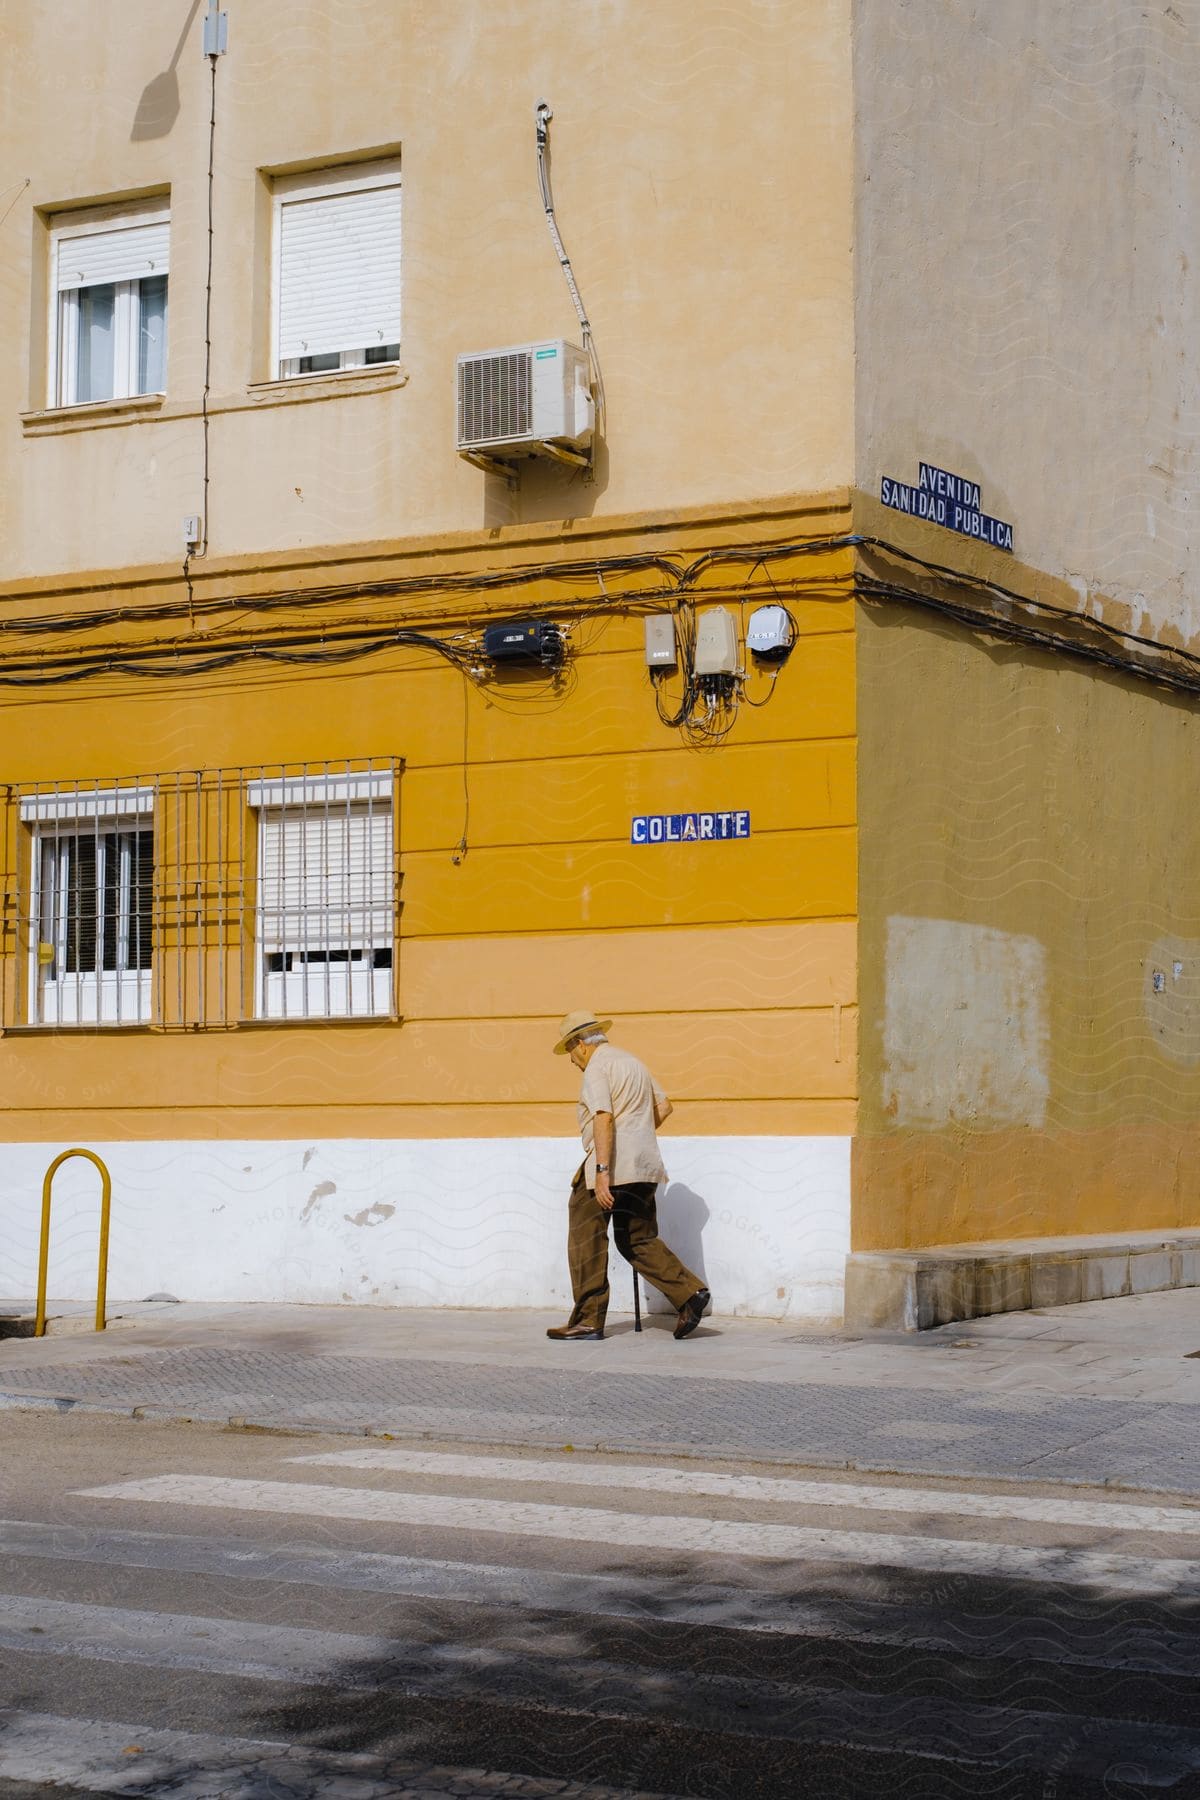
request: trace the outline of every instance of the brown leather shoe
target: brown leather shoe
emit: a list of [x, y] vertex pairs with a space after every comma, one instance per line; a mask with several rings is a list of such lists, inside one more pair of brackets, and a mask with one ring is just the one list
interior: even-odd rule
[[685, 1302], [679, 1313], [673, 1336], [677, 1339], [682, 1339], [691, 1334], [700, 1324], [705, 1309], [711, 1302], [711, 1293], [707, 1288], [702, 1287]]
[[580, 1326], [549, 1327], [546, 1334], [549, 1339], [561, 1341], [591, 1341], [602, 1340], [604, 1336], [603, 1328]]

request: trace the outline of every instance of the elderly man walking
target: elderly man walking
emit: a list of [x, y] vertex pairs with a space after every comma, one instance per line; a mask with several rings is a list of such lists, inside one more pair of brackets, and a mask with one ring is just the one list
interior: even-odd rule
[[573, 1180], [569, 1209], [568, 1254], [575, 1305], [567, 1325], [548, 1329], [550, 1339], [573, 1341], [602, 1340], [610, 1292], [608, 1278], [608, 1221], [611, 1214], [617, 1248], [636, 1272], [664, 1294], [679, 1313], [673, 1336], [683, 1338], [695, 1331], [712, 1296], [699, 1278], [688, 1270], [658, 1236], [655, 1198], [657, 1182], [667, 1179], [655, 1133], [673, 1108], [647, 1069], [635, 1056], [609, 1043], [605, 1034], [613, 1023], [585, 1010], [567, 1014], [561, 1022], [555, 1054], [567, 1054], [583, 1074], [578, 1112], [585, 1159]]

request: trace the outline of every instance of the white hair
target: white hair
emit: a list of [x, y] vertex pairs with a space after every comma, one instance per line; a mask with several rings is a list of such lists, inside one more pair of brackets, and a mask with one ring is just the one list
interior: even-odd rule
[[577, 1037], [573, 1040], [575, 1044], [592, 1045], [607, 1043], [606, 1035], [598, 1030], [592, 1030]]

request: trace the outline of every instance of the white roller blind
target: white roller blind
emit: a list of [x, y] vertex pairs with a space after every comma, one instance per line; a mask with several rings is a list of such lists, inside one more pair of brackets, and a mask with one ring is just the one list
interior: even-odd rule
[[59, 291], [165, 275], [168, 271], [169, 247], [169, 222], [120, 222], [85, 234], [63, 235], [57, 239], [56, 278]]
[[391, 184], [280, 201], [279, 236], [278, 357], [283, 360], [400, 342], [400, 185]]
[[260, 947], [264, 956], [279, 952], [306, 953], [387, 947], [393, 942], [392, 814], [390, 799], [261, 813], [259, 892]]

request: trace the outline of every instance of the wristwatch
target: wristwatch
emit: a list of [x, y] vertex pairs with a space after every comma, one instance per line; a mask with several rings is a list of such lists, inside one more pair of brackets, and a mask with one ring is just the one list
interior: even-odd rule
[[609, 1172], [609, 1165], [607, 1164], [597, 1162], [595, 1166], [597, 1174], [602, 1172], [606, 1173]]

